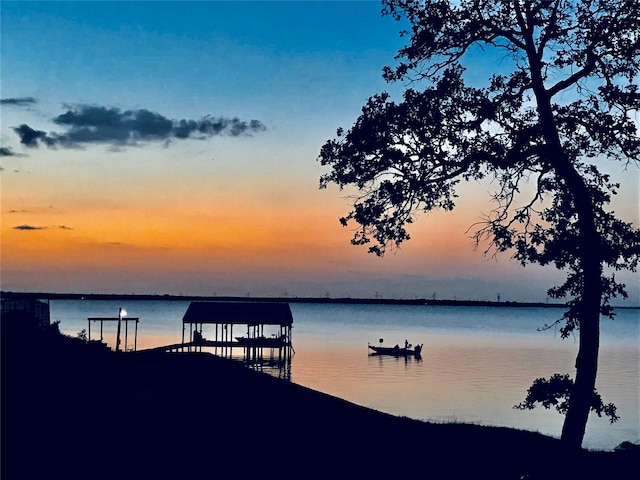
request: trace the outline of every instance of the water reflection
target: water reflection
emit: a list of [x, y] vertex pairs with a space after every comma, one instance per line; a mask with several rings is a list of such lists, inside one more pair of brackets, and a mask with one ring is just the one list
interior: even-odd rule
[[[297, 383], [391, 414], [438, 422], [458, 421], [520, 428], [535, 431], [558, 437], [561, 432], [563, 417], [552, 410], [539, 409], [523, 412], [512, 408], [522, 400], [531, 382], [537, 377], [549, 375], [557, 371], [572, 372], [575, 346], [571, 344], [555, 345], [498, 342], [488, 345], [483, 341], [441, 339], [440, 343], [432, 341], [423, 349], [422, 358], [383, 356], [371, 356], [363, 347], [357, 348], [348, 345], [319, 348], [309, 345], [299, 346], [293, 360], [292, 379]], [[623, 419], [617, 424], [612, 425], [592, 414], [585, 439], [585, 445], [590, 448], [611, 448], [624, 439], [637, 440], [639, 422], [637, 365], [639, 361], [637, 349], [630, 346], [618, 346], [613, 352], [603, 348], [601, 373], [597, 388], [606, 400], [615, 402]]]
[[423, 360], [421, 354], [411, 355], [390, 355], [378, 353], [369, 353], [368, 356], [370, 361], [377, 361], [381, 367], [385, 361], [390, 362], [401, 362], [406, 365], [413, 362], [419, 363]]
[[286, 359], [271, 357], [263, 357], [253, 358], [253, 359], [245, 357], [244, 359], [237, 359], [243, 363], [250, 369], [268, 374], [280, 379], [289, 380], [291, 379], [292, 367], [291, 357], [287, 357]]

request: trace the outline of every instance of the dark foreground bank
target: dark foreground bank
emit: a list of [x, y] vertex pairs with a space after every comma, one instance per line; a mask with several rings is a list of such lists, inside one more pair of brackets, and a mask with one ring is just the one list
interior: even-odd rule
[[362, 478], [394, 475], [430, 479], [612, 479], [637, 478], [638, 453], [584, 452], [573, 455], [563, 453], [557, 440], [531, 432], [460, 424], [432, 424], [384, 414], [250, 370], [238, 364], [206, 354], [117, 353], [59, 334], [54, 326], [42, 332], [26, 332], [2, 326], [2, 479], [63, 478]]

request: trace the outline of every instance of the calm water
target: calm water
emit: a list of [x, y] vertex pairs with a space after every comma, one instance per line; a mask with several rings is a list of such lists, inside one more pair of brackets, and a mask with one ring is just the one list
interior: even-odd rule
[[[540, 327], [551, 323], [563, 314], [560, 308], [499, 308], [325, 304], [303, 304], [291, 303], [294, 320], [293, 343], [295, 349], [290, 378], [296, 383], [392, 414], [439, 422], [456, 421], [521, 428], [559, 437], [563, 418], [553, 410], [520, 411], [511, 408], [523, 399], [528, 387], [535, 378], [556, 373], [572, 373], [578, 339], [561, 340], [555, 330], [537, 331]], [[621, 420], [613, 425], [594, 414], [590, 417], [584, 445], [593, 449], [610, 449], [625, 440], [640, 442], [640, 310], [620, 310], [615, 321], [603, 320], [599, 377], [597, 387], [604, 400], [616, 403]], [[87, 317], [117, 317], [119, 307], [124, 307], [130, 317], [139, 317], [138, 349], [181, 342], [181, 320], [190, 302], [174, 301], [89, 301], [54, 300], [50, 307], [52, 320], [59, 320], [61, 332], [74, 336], [87, 326]], [[381, 337], [387, 345], [410, 343], [424, 343], [422, 360], [368, 356], [367, 342], [376, 344]], [[112, 346], [115, 340], [115, 325], [104, 326], [104, 340]], [[132, 325], [129, 330], [128, 345], [133, 346]], [[99, 330], [96, 324], [92, 324], [92, 339]]]

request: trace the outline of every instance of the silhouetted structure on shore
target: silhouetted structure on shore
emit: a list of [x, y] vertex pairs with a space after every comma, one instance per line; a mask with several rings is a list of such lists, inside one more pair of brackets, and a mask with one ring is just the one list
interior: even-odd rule
[[[132, 317], [126, 318], [120, 315], [117, 317], [87, 317], [88, 325], [88, 341], [91, 342], [91, 324], [98, 322], [100, 323], [100, 342], [104, 342], [104, 322], [116, 322], [125, 324], [125, 344], [124, 351], [137, 351], [137, 342], [139, 317]], [[135, 327], [134, 334], [134, 342], [133, 346], [128, 344], [128, 331], [130, 322], [133, 322]], [[119, 329], [118, 331], [118, 335], [116, 339], [116, 350], [119, 350]]]
[[215, 355], [234, 360], [234, 350], [242, 350], [242, 360], [254, 370], [275, 369], [279, 377], [290, 379], [291, 358], [294, 351], [292, 343], [293, 317], [288, 303], [272, 302], [240, 302], [220, 301], [218, 302], [191, 302], [183, 317], [182, 342], [154, 348], [149, 350], [172, 352], [201, 352], [204, 347], [211, 350]]
[[44, 328], [50, 326], [50, 310], [49, 301], [31, 297], [7, 297], [3, 295], [1, 302], [1, 314], [4, 326], [9, 322], [19, 322], [26, 324], [30, 327], [35, 327]]

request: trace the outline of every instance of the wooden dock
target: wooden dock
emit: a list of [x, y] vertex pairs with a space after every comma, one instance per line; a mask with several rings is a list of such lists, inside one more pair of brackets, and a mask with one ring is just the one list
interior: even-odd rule
[[195, 351], [200, 351], [202, 347], [209, 348], [224, 348], [228, 349], [233, 348], [264, 348], [262, 349], [268, 348], [273, 349], [290, 346], [282, 342], [276, 344], [272, 341], [269, 341], [275, 339], [265, 338], [266, 342], [257, 341], [249, 345], [236, 341], [231, 341], [209, 340], [205, 339], [198, 341], [191, 341], [178, 343], [155, 347], [145, 349], [140, 351], [159, 351], [172, 352]]
[[[201, 352], [205, 349], [218, 356], [242, 360], [254, 369], [261, 370], [265, 367], [276, 368], [280, 378], [290, 378], [291, 358], [294, 352], [292, 341], [293, 318], [288, 303], [261, 302], [191, 302], [183, 318], [182, 342], [148, 349], [144, 351], [185, 352]], [[239, 350], [241, 355], [235, 355]]]

